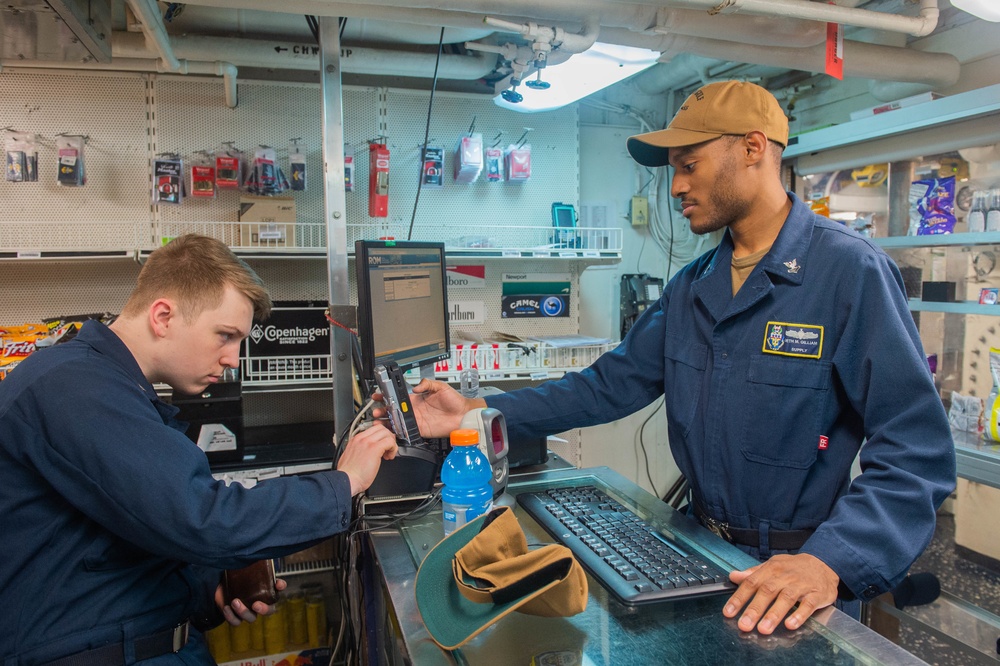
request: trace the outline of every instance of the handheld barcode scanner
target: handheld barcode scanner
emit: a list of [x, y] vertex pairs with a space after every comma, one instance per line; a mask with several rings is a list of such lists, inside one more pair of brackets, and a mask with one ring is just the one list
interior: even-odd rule
[[390, 361], [375, 367], [375, 382], [383, 397], [390, 428], [396, 436], [398, 445], [397, 455], [394, 459], [381, 461], [378, 474], [367, 491], [368, 498], [398, 497], [431, 492], [440, 467], [440, 462], [435, 452], [428, 448], [420, 434], [410, 403], [407, 384], [397, 363]]
[[401, 443], [410, 446], [419, 446], [425, 443], [419, 432], [416, 420], [411, 409], [407, 384], [397, 363], [389, 361], [375, 367], [375, 381], [379, 391], [382, 395], [391, 428]]
[[[513, 500], [505, 495], [509, 471], [507, 457], [509, 447], [505, 422], [503, 414], [497, 409], [487, 407], [474, 409], [466, 413], [461, 422], [460, 428], [469, 428], [477, 430], [479, 434], [479, 448], [487, 458], [493, 470], [491, 484], [495, 504], [513, 505]], [[503, 495], [508, 501], [500, 500]]]

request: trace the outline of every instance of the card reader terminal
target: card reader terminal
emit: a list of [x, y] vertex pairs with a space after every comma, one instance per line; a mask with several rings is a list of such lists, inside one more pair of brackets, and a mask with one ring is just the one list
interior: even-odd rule
[[375, 369], [375, 381], [379, 391], [382, 395], [391, 428], [401, 442], [409, 446], [418, 446], [423, 445], [424, 441], [420, 434], [410, 402], [408, 388], [398, 364], [393, 361], [389, 361], [384, 364], [377, 365]]

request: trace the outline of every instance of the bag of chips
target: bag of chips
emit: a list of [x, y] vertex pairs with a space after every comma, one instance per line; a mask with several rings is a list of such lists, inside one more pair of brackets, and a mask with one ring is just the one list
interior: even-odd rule
[[914, 181], [911, 184], [909, 196], [910, 208], [910, 220], [909, 235], [931, 235], [952, 233], [956, 222], [954, 212], [955, 190], [955, 176]]

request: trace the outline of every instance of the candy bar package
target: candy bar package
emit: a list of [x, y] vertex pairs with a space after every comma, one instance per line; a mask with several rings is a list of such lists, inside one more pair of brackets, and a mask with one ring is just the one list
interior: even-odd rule
[[908, 235], [932, 235], [952, 233], [956, 222], [954, 211], [955, 195], [955, 176], [914, 181], [911, 183], [909, 196], [910, 208], [910, 223]]

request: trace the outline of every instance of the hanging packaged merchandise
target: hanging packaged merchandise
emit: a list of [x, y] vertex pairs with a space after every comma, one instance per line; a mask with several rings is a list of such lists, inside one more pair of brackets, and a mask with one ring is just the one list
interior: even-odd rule
[[945, 234], [952, 234], [956, 221], [954, 210], [956, 177], [949, 177], [918, 180], [911, 183], [909, 195], [910, 209], [910, 221], [908, 235], [915, 236]]
[[304, 148], [298, 144], [301, 139], [292, 139], [289, 148], [289, 169], [291, 190], [296, 191], [306, 191], [306, 154]]
[[485, 150], [486, 177], [488, 182], [502, 182], [504, 178], [503, 150], [498, 147], [492, 147]]
[[443, 148], [439, 146], [428, 146], [424, 149], [422, 165], [422, 187], [443, 187], [443, 163], [444, 159]]
[[248, 193], [260, 196], [272, 196], [286, 191], [290, 188], [288, 181], [276, 160], [276, 152], [273, 148], [266, 146], [258, 146], [254, 154], [254, 159], [250, 166], [247, 179], [245, 183], [245, 188]]
[[370, 163], [369, 174], [369, 200], [368, 213], [370, 217], [388, 217], [388, 184], [390, 152], [386, 144], [378, 143], [370, 143], [369, 148]]
[[521, 183], [525, 182], [531, 178], [531, 144], [523, 144], [518, 146], [510, 145], [507, 149], [505, 155], [506, 177], [508, 182]]
[[216, 181], [216, 186], [219, 190], [234, 189], [239, 189], [242, 179], [242, 172], [243, 156], [240, 151], [232, 148], [228, 143], [225, 148], [217, 151], [215, 159]]
[[181, 204], [184, 195], [183, 176], [183, 162], [179, 155], [168, 153], [157, 156], [153, 162], [153, 184], [152, 199], [154, 204]]
[[345, 192], [354, 192], [354, 158], [353, 149], [349, 144], [345, 144], [344, 151], [344, 166], [345, 188]]
[[56, 145], [58, 162], [57, 177], [57, 183], [62, 186], [76, 187], [86, 185], [84, 152], [85, 136], [57, 136]]
[[470, 133], [460, 137], [455, 151], [454, 170], [454, 178], [456, 182], [465, 183], [472, 183], [478, 178], [483, 168], [483, 139], [481, 133]]
[[10, 133], [5, 140], [6, 166], [6, 180], [10, 182], [37, 182], [38, 178], [36, 138], [34, 134], [20, 133]]
[[190, 180], [191, 182], [190, 193], [191, 197], [204, 198], [215, 198], [216, 194], [216, 171], [215, 160], [211, 155], [204, 151], [198, 151], [201, 157], [195, 159], [190, 168]]

